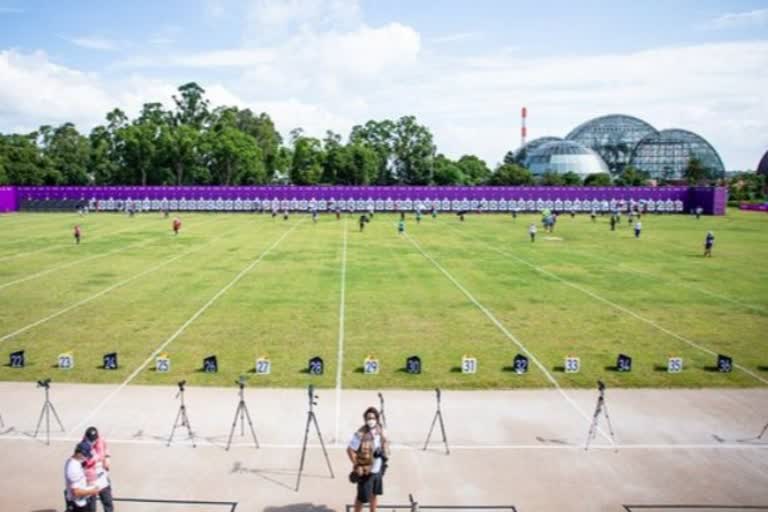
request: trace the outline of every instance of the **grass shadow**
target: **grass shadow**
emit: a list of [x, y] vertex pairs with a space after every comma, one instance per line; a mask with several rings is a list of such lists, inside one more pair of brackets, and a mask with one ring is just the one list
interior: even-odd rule
[[551, 369], [553, 369], [553, 371], [563, 373], [565, 372], [565, 367], [561, 365], [559, 366], [555, 366]]
[[763, 365], [759, 365], [757, 368], [758, 372], [759, 371], [765, 372], [768, 371], [768, 366]]
[[719, 368], [716, 366], [707, 366], [703, 367], [704, 372], [705, 371], [715, 373], [732, 373], [730, 372], [721, 372]]
[[655, 365], [654, 366], [654, 371], [657, 372], [668, 372], [668, 368], [667, 367], [662, 365], [657, 364]]
[[462, 373], [462, 368], [459, 366], [455, 366], [450, 369], [451, 374], [452, 373]]

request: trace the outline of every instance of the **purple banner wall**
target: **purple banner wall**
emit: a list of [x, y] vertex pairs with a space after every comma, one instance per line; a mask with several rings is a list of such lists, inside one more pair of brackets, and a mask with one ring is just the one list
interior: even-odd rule
[[10, 212], [18, 210], [17, 197], [17, 192], [14, 187], [0, 187], [0, 212]]
[[[92, 207], [109, 210], [116, 209], [116, 203], [131, 200], [138, 208], [155, 210], [161, 202], [171, 209], [252, 209], [242, 206], [247, 201], [253, 208], [257, 204], [279, 205], [280, 209], [307, 209], [310, 202], [323, 203], [321, 210], [337, 205], [344, 209], [365, 209], [371, 200], [377, 210], [415, 209], [420, 202], [427, 210], [436, 204], [440, 210], [477, 209], [504, 211], [515, 208], [522, 210], [540, 210], [543, 203], [551, 203], [543, 207], [567, 210], [572, 207], [584, 211], [594, 208], [602, 210], [638, 204], [647, 205], [649, 210], [686, 212], [700, 205], [707, 214], [724, 214], [728, 190], [721, 188], [653, 187], [417, 187], [404, 186], [384, 187], [350, 186], [325, 187], [315, 186], [303, 187], [285, 186], [201, 187], [139, 187], [114, 186], [110, 187], [16, 187], [15, 208], [22, 207], [26, 201], [47, 201], [62, 200], [90, 202]], [[240, 200], [240, 207], [222, 205]], [[183, 200], [188, 208], [178, 204]]]

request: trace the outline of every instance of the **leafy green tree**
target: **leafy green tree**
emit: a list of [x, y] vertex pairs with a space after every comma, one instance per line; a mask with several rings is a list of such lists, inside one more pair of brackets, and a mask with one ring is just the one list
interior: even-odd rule
[[432, 182], [433, 162], [435, 148], [431, 132], [424, 126], [417, 123], [414, 116], [403, 116], [396, 122], [394, 131], [393, 150], [395, 175], [399, 183], [410, 185], [427, 185]]
[[205, 90], [195, 82], [190, 82], [183, 85], [178, 88], [179, 96], [175, 95], [172, 97], [176, 105], [176, 109], [175, 116], [178, 124], [188, 124], [200, 130], [207, 122], [210, 114], [209, 109], [209, 101], [205, 97]]
[[539, 179], [539, 183], [544, 186], [561, 186], [565, 184], [564, 178], [562, 174], [550, 171], [546, 171], [548, 172], [543, 173]]
[[89, 140], [78, 132], [72, 123], [65, 123], [51, 132], [45, 151], [45, 157], [54, 170], [61, 175], [64, 184], [73, 185], [86, 185], [92, 183], [93, 177], [89, 174], [90, 152], [90, 145]]
[[294, 138], [293, 147], [293, 156], [289, 174], [291, 183], [298, 185], [314, 185], [319, 183], [323, 170], [324, 153], [322, 147], [321, 141], [315, 138], [305, 136], [297, 132], [297, 136]]
[[433, 178], [434, 184], [443, 186], [460, 185], [464, 185], [467, 181], [467, 177], [462, 169], [460, 165], [446, 157], [442, 154], [438, 154], [435, 158], [434, 163], [434, 173]]
[[615, 185], [628, 187], [637, 186], [645, 186], [650, 178], [647, 173], [632, 166], [627, 166], [619, 173], [615, 181]]
[[563, 185], [568, 186], [578, 186], [582, 184], [582, 180], [581, 176], [574, 172], [570, 171], [562, 174]]
[[461, 170], [466, 179], [466, 184], [471, 185], [481, 185], [487, 183], [491, 176], [491, 172], [485, 161], [474, 155], [464, 155], [458, 160], [457, 165]]
[[267, 175], [260, 149], [256, 140], [252, 137], [242, 132], [233, 125], [226, 123], [220, 123], [206, 134], [205, 151], [205, 158], [209, 169], [212, 184], [228, 186], [250, 184], [261, 184], [266, 183]]
[[345, 185], [368, 185], [372, 183], [378, 175], [380, 168], [379, 157], [377, 153], [374, 149], [364, 145], [358, 144], [351, 144], [344, 147], [348, 155], [347, 165], [342, 168], [342, 172], [338, 174], [336, 184]]
[[683, 173], [684, 176], [690, 184], [701, 184], [706, 183], [707, 180], [711, 178], [710, 171], [702, 164], [701, 160], [695, 157], [691, 157]]
[[202, 157], [200, 153], [200, 149], [203, 134], [193, 126], [188, 124], [180, 124], [180, 125], [168, 127], [164, 132], [163, 144], [162, 145], [174, 176], [174, 184], [178, 186], [187, 184], [189, 177], [186, 172], [188, 171], [193, 175], [197, 172]]
[[392, 164], [394, 157], [394, 138], [395, 124], [390, 120], [376, 121], [370, 120], [363, 126], [358, 125], [353, 127], [350, 136], [350, 144], [355, 144], [367, 146], [376, 152], [379, 166], [374, 183], [378, 185], [388, 185], [397, 183], [392, 171]]
[[16, 185], [43, 185], [46, 181], [40, 152], [36, 142], [38, 137], [37, 131], [26, 135], [12, 134], [3, 137], [3, 154], [5, 178], [8, 183]]
[[273, 175], [277, 167], [277, 161], [279, 149], [282, 142], [282, 138], [269, 115], [265, 113], [255, 116], [250, 109], [246, 109], [237, 111], [237, 127], [243, 132], [254, 138], [259, 146], [268, 175]]
[[490, 177], [489, 184], [497, 186], [516, 186], [529, 185], [533, 183], [533, 176], [529, 170], [517, 164], [508, 164], [506, 163], [499, 166]]
[[743, 172], [730, 177], [728, 180], [729, 200], [734, 201], [747, 201], [764, 200], [766, 197], [766, 176], [752, 172]]
[[586, 177], [584, 181], [584, 186], [600, 187], [612, 185], [611, 176], [607, 173], [597, 173], [595, 174], [591, 174]]

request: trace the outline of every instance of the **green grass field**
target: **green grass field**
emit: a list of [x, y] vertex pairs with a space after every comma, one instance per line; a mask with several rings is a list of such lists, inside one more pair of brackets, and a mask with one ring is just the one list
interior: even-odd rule
[[[172, 236], [169, 220], [153, 213], [130, 218], [115, 214], [19, 214], [0, 216], [0, 328], [1, 380], [26, 381], [52, 377], [55, 381], [168, 384], [184, 379], [195, 385], [230, 385], [238, 375], [249, 372], [252, 386], [336, 386], [340, 341], [343, 337], [342, 388], [509, 388], [553, 386], [549, 376], [565, 387], [592, 387], [597, 378], [620, 387], [748, 387], [768, 384], [768, 215], [730, 211], [726, 217], [644, 216], [642, 239], [635, 239], [625, 218], [616, 232], [610, 232], [606, 216], [592, 224], [588, 216], [561, 217], [550, 240], [541, 228], [535, 244], [528, 241], [527, 226], [539, 216], [472, 215], [462, 224], [455, 215], [427, 216], [419, 226], [409, 215], [406, 236], [397, 236], [395, 216], [378, 214], [361, 234], [354, 215], [340, 221], [323, 215], [315, 225], [307, 215], [292, 215], [288, 222], [265, 215], [235, 214], [182, 214], [182, 235]], [[507, 371], [519, 349], [518, 341], [543, 365], [544, 371], [533, 362], [527, 375]], [[705, 350], [730, 355], [740, 367], [729, 373], [714, 372], [715, 357]], [[156, 373], [151, 355], [164, 344], [172, 365], [171, 373]], [[406, 356], [420, 354], [425, 369], [421, 375], [408, 375], [403, 369]], [[634, 357], [632, 373], [619, 373], [611, 369], [620, 351]], [[271, 376], [253, 375], [254, 360], [264, 354], [273, 362]], [[464, 376], [459, 368], [463, 353], [478, 358], [479, 372]], [[325, 359], [325, 375], [309, 376], [306, 361], [317, 354]], [[709, 228], [716, 233], [714, 258], [702, 258], [704, 235]], [[202, 357], [216, 353], [221, 367], [216, 375], [201, 372]], [[363, 375], [362, 362], [369, 353], [380, 359], [379, 375]], [[8, 353], [25, 349], [28, 365], [22, 369], [8, 367]], [[118, 351], [120, 368], [112, 371], [100, 368], [103, 353]], [[562, 368], [566, 355], [581, 357], [582, 372], [567, 375]], [[684, 372], [669, 375], [665, 365], [670, 355], [684, 358]], [[64, 351], [74, 353], [75, 369], [57, 369], [57, 356]], [[340, 337], [340, 303], [344, 265], [346, 269], [343, 332]], [[70, 234], [75, 223], [83, 225], [83, 243], [76, 247]]]

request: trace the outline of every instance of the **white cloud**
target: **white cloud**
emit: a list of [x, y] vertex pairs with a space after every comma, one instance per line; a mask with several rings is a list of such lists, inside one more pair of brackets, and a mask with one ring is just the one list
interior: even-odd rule
[[757, 26], [768, 25], [768, 8], [764, 9], [758, 9], [746, 12], [732, 13], [728, 13], [713, 19], [706, 24], [705, 27], [715, 29], [742, 28], [752, 26]]
[[[635, 52], [562, 57], [536, 58], [512, 51], [489, 52], [468, 58], [452, 58], [449, 52], [423, 52], [421, 35], [413, 28], [396, 23], [373, 27], [360, 23], [354, 29], [299, 30], [277, 44], [212, 51], [166, 57], [136, 58], [103, 75], [86, 74], [51, 63], [44, 54], [0, 52], [0, 129], [73, 120], [87, 129], [115, 105], [135, 113], [144, 101], [169, 101], [177, 85], [195, 79], [206, 89], [213, 104], [232, 104], [270, 113], [283, 134], [300, 125], [312, 136], [322, 136], [327, 128], [347, 135], [351, 126], [370, 120], [413, 114], [432, 129], [439, 150], [453, 157], [472, 152], [493, 165], [519, 143], [519, 109], [526, 104], [529, 108], [529, 136], [564, 135], [577, 124], [599, 115], [622, 112], [642, 118], [659, 128], [681, 127], [701, 134], [715, 146], [730, 169], [754, 167], [768, 144], [768, 40], [649, 49]], [[152, 81], [141, 74], [144, 66], [163, 77]]]
[[80, 37], [68, 38], [68, 41], [77, 46], [84, 48], [96, 50], [111, 51], [117, 49], [118, 45], [115, 41], [105, 38], [97, 36], [84, 36]]
[[482, 34], [478, 32], [461, 32], [432, 38], [428, 41], [435, 44], [443, 44], [466, 41], [469, 40], [478, 39]]

